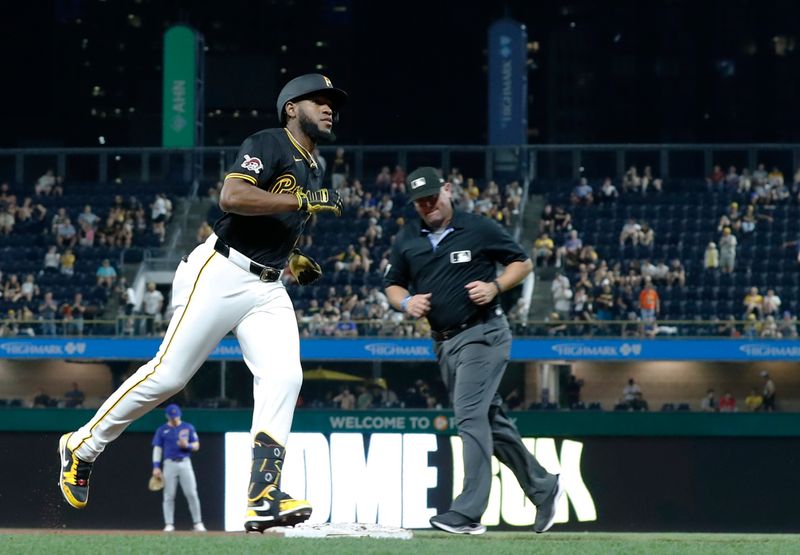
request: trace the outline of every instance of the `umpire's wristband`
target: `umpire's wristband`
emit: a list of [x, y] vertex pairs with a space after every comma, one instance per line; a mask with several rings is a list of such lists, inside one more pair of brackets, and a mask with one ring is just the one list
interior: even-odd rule
[[401, 304], [400, 302], [402, 312], [407, 312], [408, 308], [408, 304], [412, 297], [413, 296], [409, 295], [402, 299]]

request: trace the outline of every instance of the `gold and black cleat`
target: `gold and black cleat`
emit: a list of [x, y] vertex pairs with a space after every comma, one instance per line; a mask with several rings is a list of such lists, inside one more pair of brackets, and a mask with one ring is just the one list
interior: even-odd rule
[[66, 501], [74, 508], [81, 509], [88, 504], [89, 480], [93, 463], [86, 462], [76, 457], [67, 445], [71, 432], [61, 436], [59, 443], [60, 468], [58, 485], [61, 492]]
[[268, 528], [280, 526], [294, 526], [307, 520], [311, 516], [312, 508], [308, 501], [294, 499], [278, 489], [274, 484], [268, 484], [255, 498], [249, 497], [244, 527], [247, 532], [258, 532], [262, 533]]

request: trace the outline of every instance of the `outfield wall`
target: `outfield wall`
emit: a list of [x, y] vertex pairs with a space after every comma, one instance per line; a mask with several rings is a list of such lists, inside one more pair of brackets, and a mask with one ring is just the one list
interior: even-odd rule
[[[800, 414], [513, 413], [527, 446], [549, 470], [563, 473], [567, 494], [558, 510], [559, 529], [589, 531], [661, 531], [800, 532], [794, 509], [800, 480], [793, 468], [800, 455]], [[451, 412], [439, 411], [324, 412], [298, 410], [284, 472], [284, 487], [292, 494], [309, 498], [315, 507], [314, 520], [365, 521], [424, 528], [430, 515], [445, 509], [461, 484], [460, 440], [453, 432]], [[160, 529], [161, 525], [161, 496], [145, 489], [150, 472], [151, 431], [163, 421], [161, 413], [150, 413], [138, 421], [106, 451], [94, 468], [89, 506], [83, 512], [68, 508], [56, 488], [58, 461], [55, 450], [60, 430], [73, 428], [90, 416], [91, 410], [0, 410], [0, 454], [14, 477], [3, 482], [0, 525], [7, 527]], [[198, 426], [202, 448], [194, 458], [205, 521], [209, 528], [235, 530], [240, 526], [249, 466], [249, 411], [185, 411], [185, 418]], [[509, 470], [495, 463], [492, 496], [483, 521], [490, 526], [519, 530], [529, 529], [535, 515]], [[188, 511], [180, 494], [177, 507], [177, 525], [188, 527]]]

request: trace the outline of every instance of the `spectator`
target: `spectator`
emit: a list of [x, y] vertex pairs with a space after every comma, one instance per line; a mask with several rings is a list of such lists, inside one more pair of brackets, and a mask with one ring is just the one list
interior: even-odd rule
[[784, 311], [781, 319], [778, 324], [778, 327], [782, 338], [793, 339], [798, 339], [797, 321], [796, 317], [793, 317], [789, 311]]
[[81, 228], [78, 233], [78, 244], [81, 246], [85, 246], [90, 247], [94, 245], [96, 233], [96, 229], [85, 222], [80, 223]]
[[164, 296], [156, 287], [155, 282], [149, 282], [146, 287], [146, 290], [143, 296], [142, 306], [145, 317], [146, 334], [152, 335], [160, 326], [164, 301]]
[[59, 272], [61, 256], [57, 250], [57, 247], [54, 245], [49, 246], [44, 258], [43, 267], [44, 271], [50, 273], [55, 273]]
[[117, 277], [117, 273], [114, 267], [110, 263], [110, 259], [103, 259], [101, 266], [96, 270], [97, 285], [108, 288], [112, 287]]
[[775, 292], [773, 289], [768, 289], [767, 294], [763, 297], [762, 306], [762, 316], [777, 316], [779, 313], [781, 305], [781, 299]]
[[348, 163], [344, 148], [338, 146], [331, 168], [331, 172], [332, 178], [331, 183], [333, 189], [337, 190], [341, 188], [347, 180], [349, 175], [349, 163]]
[[380, 171], [377, 175], [375, 179], [375, 184], [377, 189], [381, 191], [390, 190], [391, 180], [391, 174], [389, 166], [383, 166]]
[[646, 166], [643, 171], [643, 174], [641, 179], [642, 189], [642, 194], [646, 194], [648, 189], [651, 188], [657, 192], [657, 193], [661, 193], [663, 188], [663, 180], [659, 178], [654, 177], [653, 175], [651, 166]]
[[[719, 268], [720, 259], [719, 250], [717, 249], [717, 245], [713, 242], [709, 242], [705, 250], [703, 263], [704, 269], [709, 270], [715, 269]], [[685, 276], [684, 279], [685, 282]]]
[[83, 212], [78, 216], [77, 220], [79, 225], [86, 224], [93, 228], [98, 224], [99, 218], [97, 215], [93, 213], [91, 205], [87, 204], [84, 208]]
[[703, 412], [717, 412], [719, 408], [715, 397], [715, 393], [713, 389], [708, 389], [705, 397], [701, 401], [700, 405]]
[[740, 181], [740, 177], [737, 172], [737, 168], [734, 166], [730, 166], [728, 172], [725, 177], [725, 184], [726, 188], [730, 191], [738, 191]]
[[61, 310], [64, 323], [64, 334], [82, 336], [84, 329], [84, 319], [87, 308], [83, 302], [83, 296], [81, 292], [75, 292], [72, 303], [65, 303]]
[[714, 165], [711, 174], [706, 178], [707, 186], [708, 190], [714, 192], [723, 192], [724, 188], [724, 183], [726, 176], [719, 165]]
[[722, 237], [720, 239], [720, 251], [719, 262], [720, 268], [723, 273], [731, 273], [734, 271], [736, 255], [737, 240], [736, 236], [732, 234], [730, 227], [726, 227], [723, 231]]
[[751, 313], [746, 316], [743, 332], [743, 336], [748, 339], [755, 339], [760, 336], [760, 332], [761, 324], [754, 313]]
[[37, 390], [36, 394], [33, 399], [32, 406], [34, 408], [46, 408], [52, 406], [52, 400], [50, 396], [45, 393], [44, 389], [40, 387]]
[[598, 320], [612, 320], [614, 317], [614, 308], [615, 308], [613, 292], [610, 283], [606, 282], [602, 287], [600, 294], [596, 296], [594, 303], [595, 303], [597, 311], [596, 315]]
[[634, 218], [628, 218], [627, 222], [623, 226], [622, 230], [619, 237], [619, 242], [621, 247], [625, 245], [626, 241], [630, 240], [632, 245], [638, 245], [642, 228], [636, 221]]
[[627, 385], [623, 388], [622, 403], [630, 410], [648, 410], [648, 404], [646, 400], [644, 400], [642, 391], [639, 385], [635, 382], [633, 378], [629, 378]]
[[10, 274], [8, 281], [4, 284], [3, 293], [3, 297], [8, 301], [15, 303], [22, 297], [22, 285], [18, 280], [18, 276], [15, 274]]
[[570, 197], [571, 204], [577, 205], [580, 204], [589, 205], [593, 204], [594, 200], [592, 187], [588, 183], [587, 178], [581, 176], [579, 183], [573, 190]]
[[38, 297], [40, 293], [39, 287], [35, 282], [34, 274], [28, 274], [25, 279], [20, 288], [20, 298], [28, 302], [32, 301], [34, 297]]
[[776, 397], [776, 390], [775, 385], [768, 372], [763, 370], [760, 375], [761, 375], [763, 381], [762, 394], [762, 403], [761, 410], [768, 412], [772, 412], [776, 411], [775, 399]]
[[573, 312], [576, 320], [585, 321], [591, 321], [595, 320], [593, 302], [586, 289], [582, 287], [577, 287], [576, 290], [573, 303]]
[[648, 223], [642, 223], [639, 233], [639, 237], [638, 242], [639, 246], [643, 248], [647, 252], [651, 254], [654, 246], [655, 233]]
[[553, 297], [554, 309], [562, 321], [570, 319], [573, 294], [568, 277], [563, 272], [558, 272], [551, 285], [551, 292]]
[[743, 300], [743, 304], [745, 308], [744, 312], [745, 318], [750, 314], [754, 314], [757, 318], [761, 319], [764, 302], [763, 296], [759, 294], [757, 287], [751, 287]]
[[555, 232], [555, 214], [551, 204], [546, 204], [543, 209], [542, 213], [540, 214], [539, 227], [540, 234], [546, 233], [550, 236], [553, 236]]
[[745, 404], [749, 411], [754, 412], [760, 410], [763, 402], [763, 398], [761, 394], [760, 395], [756, 387], [752, 388], [750, 393], [745, 399]]
[[784, 174], [776, 165], [772, 169], [767, 176], [767, 182], [770, 187], [776, 187], [780, 186], [784, 184]]
[[537, 268], [551, 265], [554, 261], [554, 256], [555, 246], [553, 241], [546, 232], [539, 235], [541, 236], [534, 241], [533, 258]]
[[640, 314], [643, 321], [654, 320], [660, 311], [660, 297], [652, 284], [652, 280], [646, 279], [643, 290], [640, 292], [639, 299]]
[[610, 177], [606, 177], [603, 182], [600, 189], [598, 196], [598, 203], [610, 203], [614, 202], [618, 199], [619, 195], [617, 188], [614, 185]]
[[332, 401], [342, 410], [353, 410], [356, 405], [356, 397], [352, 394], [347, 386], [341, 386], [340, 392], [337, 396], [333, 397]]
[[567, 405], [569, 408], [573, 408], [581, 402], [580, 391], [584, 384], [583, 380], [578, 378], [574, 373], [570, 373], [565, 389], [566, 391]]
[[66, 408], [82, 408], [85, 400], [85, 396], [84, 392], [80, 390], [77, 383], [73, 381], [72, 385], [72, 389], [67, 391], [64, 395]]
[[727, 390], [726, 393], [720, 398], [719, 403], [719, 412], [737, 412], [737, 406], [735, 397]]
[[640, 192], [641, 188], [642, 182], [637, 170], [636, 166], [631, 166], [625, 174], [623, 178], [622, 186], [623, 188], [623, 193], [634, 192]]
[[659, 259], [653, 271], [652, 276], [653, 282], [658, 285], [667, 285], [670, 268], [663, 259]]
[[157, 193], [154, 200], [150, 205], [151, 213], [152, 233], [157, 236], [160, 242], [163, 243], [165, 239], [166, 230], [165, 223], [167, 221], [169, 214], [169, 205], [166, 196], [162, 193]]
[[15, 223], [15, 215], [11, 212], [4, 206], [0, 206], [0, 233], [7, 235], [12, 234]]
[[38, 308], [38, 314], [41, 321], [42, 319], [42, 334], [48, 336], [54, 336], [57, 334], [56, 329], [56, 319], [59, 306], [53, 298], [53, 293], [50, 291], [46, 291], [44, 295], [43, 299]]
[[670, 263], [669, 270], [667, 274], [667, 285], [671, 287], [674, 286], [684, 287], [686, 282], [686, 273], [683, 265], [679, 259], [675, 258]]
[[52, 194], [59, 197], [64, 191], [60, 185], [60, 178], [56, 177], [52, 169], [48, 169], [45, 174], [39, 177], [36, 182], [34, 187], [34, 191], [37, 196], [48, 196]]
[[567, 212], [563, 206], [559, 205], [555, 207], [555, 211], [553, 216], [555, 232], [567, 232], [572, 230], [572, 216]]
[[579, 238], [577, 230], [571, 230], [563, 246], [557, 249], [556, 254], [556, 266], [559, 267], [565, 266], [573, 268], [579, 265], [579, 255], [583, 245], [583, 241]]
[[356, 408], [362, 410], [368, 409], [372, 407], [373, 401], [372, 394], [368, 391], [366, 387], [362, 385], [358, 385], [357, 390], [358, 394], [356, 400]]
[[781, 336], [776, 322], [774, 316], [770, 315], [765, 317], [761, 327], [760, 337], [765, 338], [780, 338]]
[[68, 276], [74, 275], [74, 266], [75, 268], [76, 257], [71, 248], [67, 248], [62, 255], [60, 261], [60, 270], [61, 274]]

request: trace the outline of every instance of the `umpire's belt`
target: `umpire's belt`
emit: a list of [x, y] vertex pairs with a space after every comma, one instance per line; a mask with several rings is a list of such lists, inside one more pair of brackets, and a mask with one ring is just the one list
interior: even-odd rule
[[475, 314], [475, 315], [465, 322], [451, 328], [440, 331], [431, 330], [431, 335], [434, 340], [438, 342], [449, 340], [464, 331], [476, 325], [484, 323], [502, 315], [503, 313], [501, 308], [498, 306], [492, 309], [488, 312]]
[[217, 237], [214, 247], [215, 251], [226, 257], [233, 263], [241, 268], [258, 276], [261, 281], [268, 282], [274, 282], [278, 280], [282, 271], [273, 267], [260, 264], [252, 260], [236, 250], [230, 247]]

